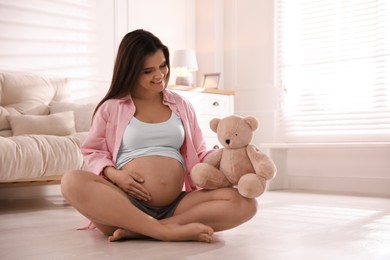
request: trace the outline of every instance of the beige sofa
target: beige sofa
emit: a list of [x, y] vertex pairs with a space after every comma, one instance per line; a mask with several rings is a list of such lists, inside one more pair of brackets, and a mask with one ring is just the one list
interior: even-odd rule
[[59, 183], [61, 176], [69, 169], [84, 169], [85, 165], [79, 148], [86, 136], [95, 104], [79, 104], [68, 102], [68, 80], [64, 78], [51, 78], [32, 74], [0, 72], [0, 187], [40, 184], [48, 184]]

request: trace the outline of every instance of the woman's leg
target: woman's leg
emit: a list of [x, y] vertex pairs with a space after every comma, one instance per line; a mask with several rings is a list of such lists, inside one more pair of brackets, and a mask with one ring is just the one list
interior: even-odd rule
[[149, 216], [138, 209], [129, 201], [127, 197], [119, 188], [100, 177], [92, 173], [84, 171], [71, 171], [64, 175], [61, 182], [61, 190], [66, 200], [82, 214], [93, 222], [106, 234], [113, 230], [120, 228], [126, 230], [142, 235], [160, 240], [169, 241], [177, 241], [194, 240], [206, 242], [211, 242], [213, 229], [203, 224], [197, 223], [193, 223], [186, 225], [180, 225], [168, 223], [163, 224], [159, 221]]
[[201, 190], [192, 192], [183, 198], [176, 210], [173, 217], [164, 220], [162, 223], [170, 223], [181, 224], [179, 225], [195, 222], [199, 222], [212, 227], [214, 231], [221, 231], [230, 229], [242, 224], [252, 218], [257, 213], [257, 200], [245, 198], [239, 194], [237, 189], [233, 188], [221, 188], [214, 190]]
[[[191, 192], [183, 198], [172, 217], [161, 220], [161, 223], [168, 224], [173, 224], [184, 225], [190, 223], [202, 223], [212, 228], [216, 231], [221, 231], [233, 228], [249, 220], [256, 214], [257, 208], [257, 200], [245, 198], [238, 193], [237, 189], [229, 188], [220, 188], [222, 189], [210, 190], [203, 190]], [[114, 241], [132, 236], [132, 234], [123, 229], [119, 229], [115, 231], [111, 240]]]

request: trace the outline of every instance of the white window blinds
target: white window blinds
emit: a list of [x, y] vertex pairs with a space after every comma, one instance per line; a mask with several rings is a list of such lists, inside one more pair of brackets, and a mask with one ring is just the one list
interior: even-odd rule
[[47, 74], [60, 75], [66, 75], [66, 77], [84, 77], [91, 76], [93, 69], [97, 65], [96, 57], [98, 52], [97, 47], [99, 44], [97, 37], [97, 28], [93, 23], [101, 17], [94, 17], [94, 1], [90, 0], [84, 0], [80, 1], [72, 0], [54, 0], [50, 1], [38, 0], [20, 0], [16, 1], [4, 0], [0, 0], [0, 67], [10, 70], [43, 72]]
[[327, 141], [390, 141], [390, 1], [384, 0], [277, 0], [277, 52], [278, 76], [283, 95], [280, 122], [281, 133], [284, 141], [312, 141], [316, 142]]

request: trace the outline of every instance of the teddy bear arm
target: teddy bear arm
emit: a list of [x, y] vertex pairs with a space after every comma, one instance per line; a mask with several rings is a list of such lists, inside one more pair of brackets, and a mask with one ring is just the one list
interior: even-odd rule
[[275, 176], [276, 172], [276, 167], [272, 159], [264, 153], [259, 150], [256, 146], [252, 145], [248, 145], [247, 149], [247, 153], [250, 160], [252, 164], [256, 174], [267, 180], [271, 179]]
[[204, 162], [213, 166], [217, 168], [219, 168], [220, 162], [222, 157], [223, 149], [224, 148], [220, 149], [216, 152], [212, 154], [205, 158]]

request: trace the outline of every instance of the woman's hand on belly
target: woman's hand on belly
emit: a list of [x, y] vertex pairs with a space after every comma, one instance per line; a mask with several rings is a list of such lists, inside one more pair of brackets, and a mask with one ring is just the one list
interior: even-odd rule
[[[130, 161], [122, 167], [123, 172], [129, 171], [138, 173], [138, 176], [144, 181], [137, 183], [150, 193], [151, 199], [146, 201], [144, 200], [147, 205], [158, 207], [167, 205], [174, 201], [178, 197], [182, 190], [184, 179], [184, 169], [180, 162], [172, 158], [160, 156], [144, 156]], [[143, 191], [142, 189], [137, 191]], [[138, 199], [135, 195], [134, 197]]]
[[116, 174], [111, 175], [110, 178], [116, 185], [120, 187], [123, 191], [137, 199], [143, 201], [150, 201], [151, 199], [151, 195], [149, 191], [143, 186], [144, 180], [140, 174], [132, 170], [128, 169], [123, 169], [121, 170], [115, 170]]

